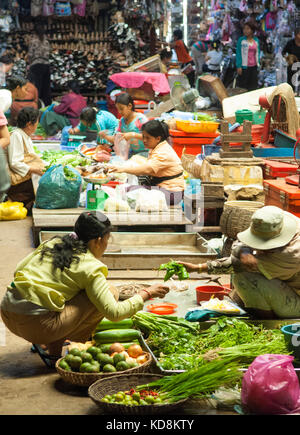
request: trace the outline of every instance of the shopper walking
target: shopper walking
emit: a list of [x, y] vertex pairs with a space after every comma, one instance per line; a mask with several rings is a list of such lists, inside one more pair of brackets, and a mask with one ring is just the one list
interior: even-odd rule
[[34, 34], [32, 38], [29, 43], [28, 54], [28, 62], [29, 68], [28, 79], [38, 88], [39, 97], [43, 102], [47, 106], [51, 104], [50, 73], [50, 68], [49, 59], [51, 48], [50, 44], [45, 35], [45, 29], [41, 23], [37, 23], [34, 30]]
[[[286, 56], [288, 65], [287, 72], [287, 80], [289, 84], [293, 87], [294, 91], [299, 90], [299, 84], [300, 80], [299, 76], [296, 72], [300, 73], [300, 28], [295, 29], [295, 37], [289, 41], [287, 43], [283, 50], [282, 54]], [[294, 75], [294, 80], [292, 79]]]
[[183, 40], [183, 34], [180, 29], [176, 29], [173, 33], [173, 41], [170, 45], [175, 51], [177, 56], [178, 62], [182, 63], [182, 68], [188, 79], [191, 87], [193, 87], [195, 82], [195, 75], [194, 62], [192, 58], [189, 53], [189, 51]]
[[237, 44], [236, 55], [236, 64], [238, 76], [237, 82], [237, 86], [241, 88], [247, 89], [249, 91], [256, 90], [258, 86], [258, 68], [260, 64], [260, 47], [259, 40], [254, 35], [255, 30], [255, 26], [251, 23], [246, 23], [243, 28], [244, 36], [240, 37]]

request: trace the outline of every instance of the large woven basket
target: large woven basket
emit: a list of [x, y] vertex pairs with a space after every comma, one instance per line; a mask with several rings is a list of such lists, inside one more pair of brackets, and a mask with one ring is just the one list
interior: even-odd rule
[[264, 206], [264, 203], [256, 201], [227, 201], [224, 205], [223, 211], [220, 220], [220, 225], [222, 233], [233, 240], [237, 238], [237, 234], [242, 231], [246, 230], [250, 225], [252, 216], [255, 211], [260, 208]]
[[67, 371], [59, 367], [59, 363], [63, 358], [59, 359], [56, 363], [55, 367], [58, 373], [62, 378], [66, 382], [75, 385], [79, 386], [88, 387], [100, 379], [104, 378], [117, 376], [121, 374], [128, 373], [141, 373], [149, 371], [152, 362], [152, 358], [151, 354], [147, 352], [148, 359], [145, 363], [133, 368], [129, 369], [125, 371], [121, 371], [110, 373], [82, 373], [70, 371]]
[[195, 155], [187, 154], [185, 153], [185, 149], [184, 147], [183, 152], [181, 158], [182, 165], [185, 171], [187, 172], [195, 178], [200, 179], [201, 171], [201, 165], [199, 165], [194, 162], [196, 158], [196, 156]]
[[184, 404], [188, 400], [186, 399], [173, 403], [168, 404], [142, 405], [130, 406], [121, 404], [101, 402], [101, 399], [108, 394], [110, 395], [122, 391], [126, 391], [139, 385], [143, 385], [160, 379], [164, 375], [145, 373], [143, 374], [126, 374], [99, 380], [89, 387], [88, 392], [89, 397], [95, 402], [104, 413], [112, 413], [116, 415], [142, 415], [165, 414], [173, 412]]

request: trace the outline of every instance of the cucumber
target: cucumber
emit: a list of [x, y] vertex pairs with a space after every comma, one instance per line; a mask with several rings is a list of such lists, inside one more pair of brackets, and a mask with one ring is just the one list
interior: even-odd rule
[[131, 329], [133, 326], [133, 322], [131, 318], [125, 319], [118, 322], [114, 322], [110, 321], [109, 320], [104, 318], [97, 326], [95, 331], [97, 332], [99, 331], [115, 329]]
[[110, 329], [112, 330], [107, 330], [94, 333], [94, 337], [93, 337], [97, 345], [98, 344], [113, 343], [118, 342], [122, 343], [123, 342], [127, 342], [131, 341], [136, 340], [141, 336], [141, 332], [137, 330], [133, 329]]

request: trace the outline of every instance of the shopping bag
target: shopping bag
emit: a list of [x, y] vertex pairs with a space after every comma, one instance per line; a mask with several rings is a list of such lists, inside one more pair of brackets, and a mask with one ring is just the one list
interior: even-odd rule
[[25, 219], [27, 215], [27, 210], [24, 206], [24, 204], [20, 202], [16, 202], [6, 201], [7, 202], [0, 203], [0, 220], [18, 220]]
[[81, 190], [82, 180], [78, 171], [70, 166], [56, 165], [49, 168], [41, 178], [38, 187], [36, 195], [35, 204], [35, 208], [48, 209], [77, 208], [79, 203]]
[[271, 354], [264, 354], [257, 357], [249, 367], [243, 378], [242, 382], [241, 399], [243, 408], [248, 412], [256, 414], [288, 414], [300, 411], [299, 393], [300, 393], [298, 377], [292, 364], [294, 357], [289, 355]]

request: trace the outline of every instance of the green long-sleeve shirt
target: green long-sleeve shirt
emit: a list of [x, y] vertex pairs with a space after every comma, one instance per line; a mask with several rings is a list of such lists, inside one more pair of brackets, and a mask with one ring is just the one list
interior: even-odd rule
[[112, 321], [118, 321], [130, 317], [143, 308], [143, 299], [140, 295], [136, 295], [131, 298], [121, 302], [117, 302], [110, 290], [106, 279], [108, 272], [107, 267], [101, 261], [97, 260], [89, 250], [86, 253], [78, 255], [79, 259], [79, 263], [73, 262], [69, 268], [65, 268], [63, 271], [57, 270], [53, 273], [51, 257], [47, 255], [40, 261], [40, 255], [41, 249], [44, 244], [51, 247], [58, 239], [45, 242], [18, 264], [14, 276], [14, 285], [17, 291], [17, 295], [14, 295], [14, 290], [10, 285], [3, 299], [1, 306], [3, 310], [25, 314], [40, 314], [46, 310], [59, 312], [63, 311], [66, 302], [70, 300], [77, 295], [80, 291], [84, 290], [90, 300], [104, 317]]

